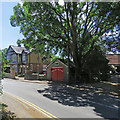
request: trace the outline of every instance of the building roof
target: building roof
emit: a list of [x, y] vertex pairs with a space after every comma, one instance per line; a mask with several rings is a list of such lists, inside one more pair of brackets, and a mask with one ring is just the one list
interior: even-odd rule
[[106, 58], [110, 61], [109, 62], [108, 64], [115, 65], [120, 65], [120, 54], [106, 54]]
[[30, 50], [24, 47], [20, 47], [11, 45], [8, 47], [10, 47], [16, 52], [14, 53], [21, 54], [22, 54], [23, 51], [28, 54], [29, 52], [30, 54]]

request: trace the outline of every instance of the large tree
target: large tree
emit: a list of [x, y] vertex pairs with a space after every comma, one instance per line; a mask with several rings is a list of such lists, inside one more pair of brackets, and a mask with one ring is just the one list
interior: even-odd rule
[[111, 3], [104, 2], [106, 3], [98, 2], [79, 2], [81, 3], [73, 2], [65, 2], [64, 5], [59, 5], [59, 3], [57, 2], [35, 2], [24, 2], [23, 5], [19, 4], [17, 4], [14, 8], [14, 14], [10, 19], [11, 25], [15, 27], [20, 25], [20, 32], [22, 32], [24, 36], [24, 38], [22, 42], [29, 45], [37, 51], [48, 51], [48, 50], [56, 53], [56, 51], [63, 52], [66, 56], [66, 54], [69, 49], [69, 55], [73, 61], [75, 68], [75, 74], [79, 76], [84, 68], [85, 64], [89, 57], [91, 52], [94, 50], [96, 45], [102, 46], [100, 47], [102, 48], [110, 48], [110, 50], [113, 50], [117, 48], [118, 42], [114, 37], [118, 36], [116, 35], [113, 36], [112, 39], [105, 39], [112, 35], [109, 33], [116, 33], [119, 27], [120, 21], [120, 3], [110, 2]]

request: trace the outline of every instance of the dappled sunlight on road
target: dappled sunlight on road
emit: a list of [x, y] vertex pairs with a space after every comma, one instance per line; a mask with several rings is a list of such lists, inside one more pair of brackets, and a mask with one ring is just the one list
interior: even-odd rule
[[[94, 107], [94, 111], [97, 112], [95, 113], [105, 118], [114, 118], [118, 117], [118, 102], [120, 102], [120, 99], [117, 98], [118, 94], [115, 92], [117, 92], [118, 88], [116, 88], [111, 84], [109, 84], [109, 85], [102, 82], [102, 83], [95, 84], [91, 84], [73, 85], [68, 85], [60, 83], [54, 82], [50, 84], [49, 83], [49, 87], [41, 90], [42, 89], [36, 90], [40, 93], [45, 97], [51, 100], [57, 101], [59, 103], [66, 106], [81, 107], [88, 107], [86, 106]], [[113, 89], [117, 89], [112, 92]], [[114, 96], [110, 96], [113, 94], [114, 94]], [[111, 91], [110, 89], [111, 87]], [[116, 94], [116, 97], [115, 95]]]

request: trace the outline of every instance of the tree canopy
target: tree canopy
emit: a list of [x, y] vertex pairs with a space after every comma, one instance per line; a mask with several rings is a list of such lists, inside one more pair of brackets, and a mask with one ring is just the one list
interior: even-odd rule
[[119, 28], [120, 22], [120, 2], [104, 2], [106, 3], [98, 2], [65, 2], [64, 5], [59, 5], [59, 3], [57, 2], [24, 2], [23, 5], [19, 4], [17, 4], [14, 8], [14, 14], [10, 19], [11, 25], [15, 27], [20, 25], [20, 31], [24, 35], [24, 39], [21, 42], [30, 46], [35, 50], [39, 52], [50, 51], [48, 52], [57, 53], [58, 51], [61, 53], [65, 53], [62, 55], [67, 55], [67, 51], [69, 50], [69, 54], [74, 63], [76, 69], [76, 73], [80, 73], [82, 70], [84, 65], [88, 59], [88, 56], [89, 58], [91, 52], [95, 50], [95, 46], [97, 45], [102, 50], [111, 50], [115, 51], [118, 46], [119, 40], [119, 36], [120, 26]]

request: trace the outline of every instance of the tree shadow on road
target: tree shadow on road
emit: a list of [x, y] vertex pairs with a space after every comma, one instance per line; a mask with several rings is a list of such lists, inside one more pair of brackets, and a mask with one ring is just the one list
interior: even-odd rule
[[[52, 100], [59, 101], [57, 102], [63, 105], [77, 107], [85, 107], [89, 106], [93, 107], [96, 114], [105, 118], [118, 118], [118, 102], [120, 102], [120, 100], [116, 98], [102, 94], [100, 93], [102, 92], [96, 93], [95, 92], [96, 88], [95, 88], [92, 86], [69, 86], [69, 85], [57, 82], [51, 82], [53, 83], [49, 84], [48, 88], [47, 88], [40, 90], [39, 88], [38, 92], [42, 94], [43, 96]], [[102, 89], [101, 91], [103, 92]]]

